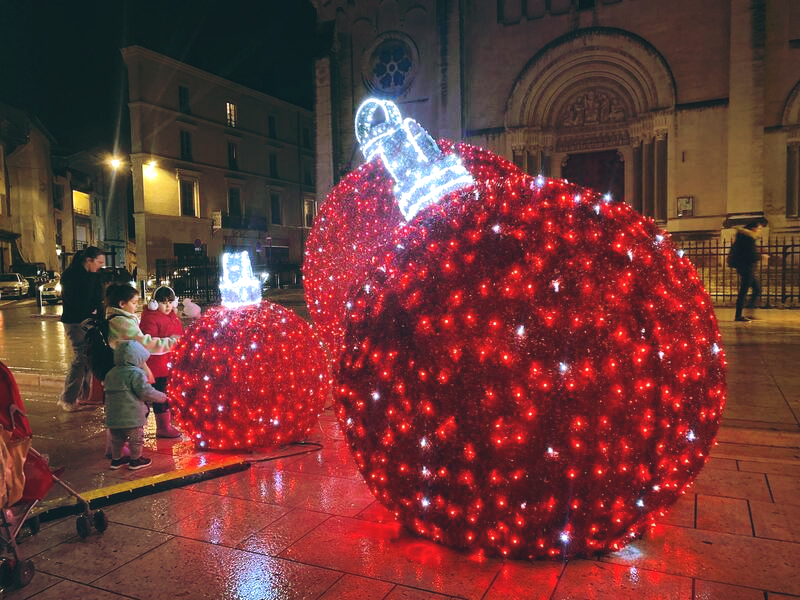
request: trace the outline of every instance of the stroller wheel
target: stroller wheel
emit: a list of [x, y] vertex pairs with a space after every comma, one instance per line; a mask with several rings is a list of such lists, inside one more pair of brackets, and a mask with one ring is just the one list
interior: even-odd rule
[[103, 510], [97, 510], [93, 515], [93, 520], [95, 529], [99, 532], [104, 532], [108, 527], [108, 519]]
[[84, 539], [88, 537], [90, 532], [90, 525], [88, 517], [86, 514], [78, 515], [76, 522], [76, 526], [77, 532], [80, 537]]
[[0, 586], [4, 589], [10, 588], [13, 583], [13, 578], [14, 568], [18, 561], [12, 557], [1, 560], [0, 565]]
[[29, 560], [21, 560], [23, 561], [18, 561], [13, 571], [13, 580], [16, 587], [23, 587], [28, 585], [31, 581], [35, 573], [35, 568], [33, 562]]

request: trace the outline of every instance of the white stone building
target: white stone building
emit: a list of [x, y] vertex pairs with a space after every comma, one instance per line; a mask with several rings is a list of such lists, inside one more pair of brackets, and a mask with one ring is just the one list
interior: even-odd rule
[[360, 103], [372, 94], [394, 99], [404, 114], [418, 120], [432, 135], [481, 145], [505, 156], [530, 173], [566, 178], [616, 196], [658, 221], [677, 237], [702, 239], [729, 235], [734, 227], [761, 215], [768, 217], [772, 233], [800, 232], [800, 2], [794, 0], [355, 0], [315, 0], [319, 23], [331, 36], [331, 52], [317, 62], [317, 188], [322, 195], [361, 158], [355, 145], [353, 118]]

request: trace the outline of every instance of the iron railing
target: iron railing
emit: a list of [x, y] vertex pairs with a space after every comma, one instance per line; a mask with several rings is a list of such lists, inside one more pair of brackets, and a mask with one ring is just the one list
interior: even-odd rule
[[[768, 308], [800, 308], [800, 241], [792, 237], [771, 237], [758, 242], [762, 260], [756, 270], [762, 286], [761, 306]], [[739, 276], [735, 270], [727, 266], [727, 258], [732, 241], [713, 239], [709, 240], [675, 241], [676, 246], [691, 260], [715, 306], [730, 306], [735, 304], [739, 286]], [[217, 259], [213, 257], [193, 257], [177, 260], [158, 260], [156, 266], [156, 281], [169, 283], [180, 297], [188, 296], [201, 303], [212, 304], [220, 302], [219, 285], [221, 268]], [[280, 287], [286, 284], [298, 283], [299, 265], [276, 265], [266, 267], [276, 271], [266, 285]]]
[[[761, 306], [767, 308], [789, 308], [800, 307], [800, 242], [793, 237], [772, 237], [758, 241], [758, 248], [762, 259], [756, 270], [757, 275], [762, 286]], [[733, 241], [715, 239], [710, 240], [676, 241], [675, 243], [693, 263], [715, 305], [720, 306], [734, 305], [737, 297], [740, 281], [736, 270], [727, 266], [727, 257]]]

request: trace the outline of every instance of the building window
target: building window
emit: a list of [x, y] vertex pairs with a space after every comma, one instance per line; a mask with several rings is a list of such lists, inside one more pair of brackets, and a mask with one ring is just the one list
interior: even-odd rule
[[276, 119], [274, 115], [269, 115], [267, 121], [268, 137], [273, 139], [277, 138]]
[[189, 131], [181, 130], [180, 133], [180, 156], [181, 160], [188, 161], [192, 161], [192, 143], [191, 134]]
[[307, 127], [303, 127], [302, 133], [303, 147], [307, 149], [312, 149], [311, 134], [310, 129]]
[[63, 245], [63, 223], [61, 219], [56, 219], [56, 245], [60, 247]]
[[185, 114], [191, 114], [190, 103], [190, 99], [189, 88], [185, 86], [178, 86], [179, 106], [179, 111]]
[[593, 9], [595, 5], [595, 0], [577, 0], [577, 10], [586, 10]]
[[64, 200], [64, 185], [55, 183], [53, 185], [53, 206], [55, 210], [63, 210]]
[[194, 217], [198, 216], [197, 203], [197, 183], [192, 180], [182, 179], [180, 182], [180, 186], [179, 190], [180, 194], [180, 198], [181, 216], [187, 216]]
[[271, 224], [276, 225], [282, 225], [280, 195], [277, 193], [270, 193], [271, 207]]
[[237, 108], [236, 104], [231, 102], [226, 102], [226, 112], [227, 126], [234, 128], [237, 127]]
[[303, 181], [304, 185], [311, 186], [313, 185], [314, 171], [314, 166], [312, 161], [308, 160], [304, 160], [302, 164], [303, 176]]
[[240, 188], [228, 188], [228, 215], [232, 217], [242, 217], [243, 213], [240, 192]]
[[314, 220], [317, 210], [317, 205], [316, 200], [312, 199], [306, 199], [304, 202], [304, 226], [307, 228], [312, 228]]
[[228, 164], [228, 168], [231, 170], [238, 170], [238, 144], [232, 142], [228, 142], [227, 148]]
[[273, 178], [278, 178], [278, 163], [277, 156], [274, 152], [269, 155], [269, 176]]
[[800, 144], [794, 144], [787, 147], [787, 185], [786, 208], [786, 216], [792, 218], [796, 218], [800, 217]]
[[414, 79], [419, 63], [419, 56], [414, 42], [406, 35], [396, 32], [390, 32], [380, 35], [370, 49], [364, 54], [361, 65], [363, 82], [370, 91], [389, 97], [398, 97], [407, 91]]

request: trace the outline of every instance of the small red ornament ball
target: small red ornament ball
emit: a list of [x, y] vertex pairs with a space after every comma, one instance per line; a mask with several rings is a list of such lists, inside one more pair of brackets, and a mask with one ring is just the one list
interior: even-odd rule
[[[405, 223], [392, 193], [395, 183], [379, 159], [362, 165], [350, 173], [331, 191], [320, 209], [307, 242], [303, 268], [306, 303], [314, 324], [334, 359], [338, 354], [344, 334], [345, 318], [351, 287], [363, 281], [380, 248], [388, 242], [396, 229]], [[519, 171], [514, 164], [487, 151], [467, 144], [441, 140], [439, 145], [444, 154], [456, 153], [462, 156], [465, 166], [477, 179], [486, 180]]]
[[424, 210], [389, 242], [349, 300], [344, 348], [334, 374], [337, 414], [359, 468], [373, 494], [413, 532], [437, 542], [515, 558], [568, 557], [618, 549], [642, 533], [677, 499], [706, 461], [719, 426], [726, 395], [724, 355], [712, 306], [694, 268], [660, 228], [622, 202], [610, 202], [590, 190], [552, 179], [533, 178], [520, 174], [482, 180]]
[[232, 309], [221, 307], [211, 309], [187, 329], [173, 350], [171, 357], [172, 368], [167, 393], [178, 412], [177, 422], [198, 448], [218, 450], [243, 450], [278, 446], [304, 439], [315, 426], [331, 389], [329, 363], [322, 343], [309, 324], [290, 310], [267, 301]]

